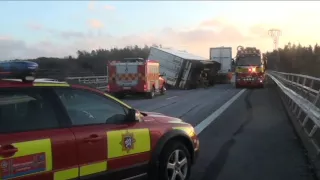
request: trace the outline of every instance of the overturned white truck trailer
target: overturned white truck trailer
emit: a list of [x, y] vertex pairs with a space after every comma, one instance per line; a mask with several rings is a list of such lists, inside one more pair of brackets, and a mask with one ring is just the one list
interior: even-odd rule
[[171, 48], [167, 48], [151, 47], [150, 53], [148, 59], [156, 60], [160, 62], [160, 73], [164, 74], [168, 85], [172, 88], [187, 89], [193, 88], [196, 84], [198, 80], [201, 70], [208, 68], [216, 72], [220, 69], [220, 63], [214, 61], [210, 61], [202, 57], [194, 55], [184, 51], [175, 50]]

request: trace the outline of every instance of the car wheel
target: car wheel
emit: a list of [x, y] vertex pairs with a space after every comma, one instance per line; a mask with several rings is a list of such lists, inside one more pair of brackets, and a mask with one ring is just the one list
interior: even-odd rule
[[181, 143], [175, 141], [174, 143], [171, 143], [166, 146], [163, 151], [160, 158], [159, 175], [160, 179], [158, 180], [188, 180], [190, 175], [191, 167], [191, 161], [190, 154], [186, 147], [186, 146]]

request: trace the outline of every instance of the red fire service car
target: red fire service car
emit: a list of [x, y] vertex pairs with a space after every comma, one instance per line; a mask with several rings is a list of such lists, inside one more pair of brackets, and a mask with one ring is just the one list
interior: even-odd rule
[[[147, 178], [154, 180], [180, 179], [185, 180], [189, 178], [191, 165], [195, 163], [199, 149], [199, 141], [193, 127], [179, 119], [158, 113], [146, 112], [140, 112], [119, 100], [94, 88], [78, 85], [72, 85], [64, 82], [49, 80], [37, 80], [33, 76], [38, 66], [36, 63], [26, 61], [17, 63], [0, 63], [0, 179], [29, 180], [56, 180], [79, 179], [93, 179], [97, 178], [115, 180]], [[14, 79], [15, 75], [24, 80]]]
[[108, 74], [109, 78], [108, 83], [107, 92], [114, 94], [117, 97], [121, 98], [128, 94], [145, 94], [149, 98], [153, 98], [156, 93], [163, 94], [165, 93], [166, 89], [165, 85], [165, 81], [160, 74], [160, 66], [158, 61], [152, 60], [146, 60], [142, 58], [126, 58], [119, 61], [112, 61], [108, 63]]
[[254, 47], [247, 47], [245, 48], [239, 45], [238, 49], [236, 59], [235, 75], [236, 85], [237, 88], [242, 87], [264, 87], [264, 81], [265, 77], [264, 64], [262, 59], [260, 50]]

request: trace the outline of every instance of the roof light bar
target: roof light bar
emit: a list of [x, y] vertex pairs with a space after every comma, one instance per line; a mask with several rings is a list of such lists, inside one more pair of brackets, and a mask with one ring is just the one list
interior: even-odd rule
[[28, 61], [2, 61], [4, 62], [0, 62], [0, 79], [22, 79], [24, 82], [33, 81], [35, 80], [36, 71], [38, 70], [38, 64], [34, 62]]

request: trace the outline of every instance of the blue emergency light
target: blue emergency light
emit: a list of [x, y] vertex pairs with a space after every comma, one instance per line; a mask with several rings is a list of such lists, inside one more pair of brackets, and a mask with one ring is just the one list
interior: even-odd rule
[[0, 62], [0, 79], [21, 79], [25, 82], [26, 81], [34, 81], [36, 72], [38, 68], [38, 64], [34, 62], [28, 61], [3, 61], [5, 62]]

